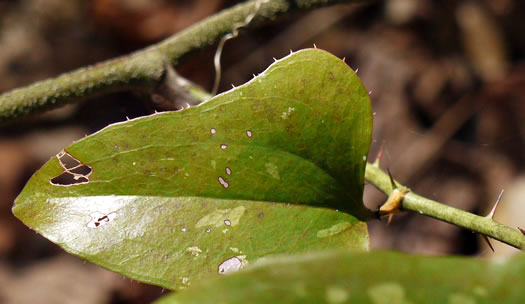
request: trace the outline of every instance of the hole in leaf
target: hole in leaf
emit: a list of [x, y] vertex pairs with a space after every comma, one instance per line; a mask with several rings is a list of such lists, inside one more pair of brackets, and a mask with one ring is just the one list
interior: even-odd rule
[[228, 188], [229, 186], [229, 184], [223, 177], [219, 176], [218, 179], [219, 183], [225, 188]]
[[218, 273], [221, 274], [226, 274], [230, 273], [235, 272], [241, 269], [247, 262], [246, 260], [243, 260], [244, 256], [240, 257], [235, 256], [235, 257], [230, 258], [221, 263], [218, 268]]
[[65, 151], [62, 151], [56, 155], [56, 156], [61, 166], [64, 170], [64, 172], [50, 180], [50, 183], [57, 186], [68, 186], [89, 183], [89, 177], [93, 171], [91, 167], [87, 165], [83, 164], [78, 160], [73, 157]]
[[71, 155], [64, 151], [60, 151], [62, 152], [58, 153], [56, 157], [57, 157], [62, 167], [67, 170], [72, 169], [82, 164], [79, 161], [71, 156]]
[[113, 212], [106, 214], [99, 212], [94, 212], [90, 214], [91, 219], [87, 224], [86, 226], [90, 228], [98, 228], [109, 223], [117, 217], [117, 213]]

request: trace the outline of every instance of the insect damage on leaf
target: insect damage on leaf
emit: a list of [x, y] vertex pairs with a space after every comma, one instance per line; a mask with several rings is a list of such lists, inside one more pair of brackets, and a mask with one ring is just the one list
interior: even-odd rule
[[56, 155], [56, 156], [61, 166], [64, 170], [64, 172], [50, 180], [50, 184], [57, 186], [69, 186], [81, 184], [85, 184], [89, 183], [89, 178], [93, 170], [90, 166], [83, 164], [78, 160], [73, 157], [68, 153], [64, 151], [62, 151]]
[[247, 264], [248, 264], [248, 260], [246, 260], [246, 256], [244, 255], [240, 255], [242, 256], [235, 256], [226, 260], [219, 265], [218, 269], [218, 273], [221, 274], [227, 274], [239, 271], [242, 268]]
[[94, 212], [90, 214], [91, 219], [89, 223], [88, 222], [87, 227], [95, 229], [107, 224], [113, 220], [118, 216], [115, 212], [108, 213], [110, 214], [106, 214], [99, 212]]

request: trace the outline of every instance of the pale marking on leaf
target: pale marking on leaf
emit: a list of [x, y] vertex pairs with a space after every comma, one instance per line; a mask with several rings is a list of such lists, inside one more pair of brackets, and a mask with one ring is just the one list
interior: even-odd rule
[[251, 138], [253, 134], [251, 130], [247, 130], [246, 133], [247, 137]]
[[345, 230], [352, 225], [348, 222], [343, 222], [334, 225], [329, 228], [320, 230], [317, 233], [317, 237], [320, 238], [325, 238], [339, 233]]
[[386, 283], [381, 283], [368, 288], [367, 292], [373, 303], [374, 304], [408, 304], [412, 303], [405, 298], [405, 291], [402, 285], [398, 283], [392, 282], [384, 282]]
[[293, 107], [288, 107], [288, 110], [284, 112], [282, 112], [282, 116], [281, 114], [282, 119], [287, 119], [290, 115], [291, 113], [295, 111], [295, 108]]
[[186, 232], [187, 230], [187, 228], [186, 227], [182, 227], [181, 230], [182, 232]]
[[95, 229], [103, 226], [109, 223], [114, 220], [117, 216], [117, 213], [113, 212], [106, 214], [96, 211], [97, 212], [93, 212], [89, 215], [92, 219], [87, 223], [87, 227]]
[[332, 304], [336, 304], [343, 303], [349, 298], [348, 291], [340, 287], [336, 286], [330, 286], [326, 289], [325, 296], [326, 302]]
[[230, 168], [228, 166], [227, 168], [226, 166], [225, 171], [227, 175], [231, 175], [232, 172]]
[[186, 251], [191, 252], [192, 255], [196, 257], [198, 257], [201, 252], [202, 254], [202, 250], [199, 247], [195, 246], [193, 247], [188, 247], [186, 250]]
[[294, 283], [291, 289], [297, 296], [298, 297], [306, 297], [308, 294], [308, 290], [304, 282], [297, 282], [295, 283]]
[[236, 226], [239, 222], [241, 217], [244, 213], [246, 209], [244, 206], [239, 206], [233, 209], [217, 209], [203, 217], [196, 223], [195, 228], [199, 228], [207, 226], [216, 227], [220, 227], [224, 225], [226, 220], [228, 220], [231, 226]]
[[477, 286], [473, 288], [472, 293], [478, 296], [482, 297], [486, 297], [488, 294], [487, 289], [481, 286]]
[[449, 295], [448, 300], [448, 304], [476, 304], [476, 300], [472, 297], [468, 295], [459, 293], [453, 293]]
[[226, 144], [221, 144], [220, 147], [223, 151], [224, 150], [228, 148], [228, 145]]
[[230, 250], [236, 253], [239, 253], [239, 249], [234, 247], [230, 247]]
[[211, 232], [211, 228], [207, 228], [206, 231], [207, 233]]
[[267, 162], [266, 164], [265, 162], [266, 172], [275, 179], [278, 180], [280, 180], [280, 176], [279, 174], [278, 167], [274, 164], [270, 162]]
[[216, 129], [215, 128], [211, 128], [210, 131], [211, 134], [216, 134]]

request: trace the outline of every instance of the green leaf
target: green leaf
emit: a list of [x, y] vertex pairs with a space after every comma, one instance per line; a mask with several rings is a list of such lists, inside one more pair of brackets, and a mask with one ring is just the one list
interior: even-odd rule
[[472, 304], [479, 303], [525, 303], [523, 288], [525, 281], [525, 258], [521, 256], [507, 259], [485, 260], [461, 257], [435, 257], [413, 256], [392, 252], [381, 252], [365, 253], [342, 251], [333, 251], [295, 256], [276, 257], [263, 260], [238, 273], [226, 276], [220, 279], [201, 282], [177, 294], [167, 295], [155, 304], [224, 303], [329, 303], [333, 304], [344, 303], [401, 304], [420, 303]]
[[201, 105], [179, 112], [161, 113], [109, 126], [101, 131], [73, 144], [43, 166], [31, 179], [16, 201], [13, 211], [23, 222], [69, 252], [135, 279], [171, 288], [181, 287], [206, 276], [237, 269], [259, 257], [277, 253], [298, 252], [330, 247], [368, 248], [368, 235], [364, 219], [372, 213], [362, 205], [364, 171], [371, 135], [372, 119], [368, 95], [354, 72], [338, 58], [319, 50], [305, 50], [293, 54], [277, 62], [247, 84], [220, 95]]

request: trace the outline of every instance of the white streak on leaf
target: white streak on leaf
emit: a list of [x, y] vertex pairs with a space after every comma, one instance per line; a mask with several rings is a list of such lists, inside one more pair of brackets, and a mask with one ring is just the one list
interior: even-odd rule
[[339, 233], [345, 230], [352, 225], [348, 222], [343, 222], [334, 225], [329, 228], [320, 230], [317, 233], [317, 237], [320, 238], [325, 238]]

